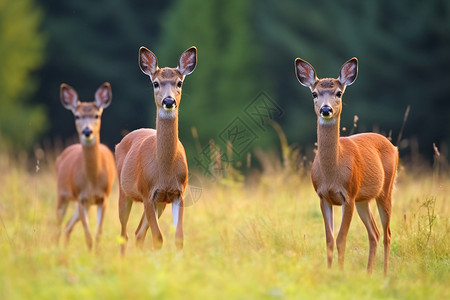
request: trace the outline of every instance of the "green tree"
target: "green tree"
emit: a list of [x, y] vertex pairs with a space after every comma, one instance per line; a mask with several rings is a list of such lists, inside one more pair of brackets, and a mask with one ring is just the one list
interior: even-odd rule
[[[198, 131], [201, 147], [207, 146], [210, 139], [220, 142], [220, 134], [238, 117], [243, 115], [245, 107], [257, 96], [259, 91], [268, 89], [265, 78], [262, 74], [261, 60], [263, 56], [255, 30], [252, 8], [254, 3], [250, 1], [232, 0], [228, 1], [214, 0], [209, 1], [195, 0], [179, 0], [169, 9], [162, 23], [161, 42], [160, 46], [152, 49], [158, 57], [160, 66], [174, 65], [182, 51], [192, 45], [198, 46], [198, 62], [196, 70], [186, 79], [180, 111], [180, 136], [187, 149], [188, 157], [193, 157], [195, 150], [190, 128], [195, 127]], [[260, 135], [255, 144], [263, 142], [266, 136]]]
[[42, 11], [30, 0], [11, 1], [7, 0], [0, 0], [0, 127], [0, 139], [2, 143], [6, 142], [18, 147], [30, 147], [46, 126], [46, 118], [44, 108], [40, 105], [30, 105], [27, 100], [36, 90], [38, 82], [33, 73], [42, 65], [45, 45], [45, 39], [40, 27], [43, 16]]
[[359, 60], [359, 73], [357, 81], [347, 90], [344, 100], [343, 126], [352, 127], [354, 114], [360, 116], [357, 131], [378, 130], [387, 135], [391, 129], [393, 141], [396, 141], [406, 107], [411, 104], [411, 111], [403, 137], [418, 136], [422, 151], [432, 152], [432, 143], [450, 142], [448, 118], [442, 117], [450, 115], [450, 107], [445, 103], [450, 90], [448, 71], [450, 64], [450, 2], [443, 0], [417, 1], [403, 0], [396, 1], [382, 0], [359, 1], [355, 0], [336, 1], [330, 0], [305, 1], [289, 0], [261, 0], [255, 10], [259, 33], [264, 36], [263, 47], [270, 53], [274, 53], [267, 66], [273, 75], [277, 98], [285, 100], [284, 105], [289, 105], [282, 123], [289, 139], [311, 145], [315, 139], [315, 117], [309, 92], [300, 86], [295, 78], [293, 61], [298, 56], [314, 64], [319, 77], [337, 77], [339, 68], [347, 59], [356, 56]]
[[[241, 0], [222, 1], [178, 0], [167, 1], [81, 0], [39, 0], [46, 13], [43, 27], [49, 37], [45, 66], [39, 73], [42, 81], [33, 103], [45, 103], [50, 116], [50, 135], [66, 137], [75, 135], [70, 113], [64, 110], [59, 103], [59, 83], [66, 82], [77, 88], [82, 100], [91, 100], [96, 87], [104, 81], [111, 81], [114, 103], [104, 116], [102, 140], [112, 147], [121, 139], [121, 132], [154, 125], [155, 116], [151, 87], [147, 77], [142, 75], [137, 65], [137, 49], [143, 45], [155, 52], [161, 66], [174, 66], [181, 52], [193, 44], [198, 47], [198, 69], [187, 78], [180, 113], [180, 135], [190, 157], [195, 150], [190, 127], [197, 128], [202, 147], [207, 145], [209, 139], [218, 140], [222, 131], [237, 117], [241, 117], [246, 107], [262, 89], [281, 107], [284, 113], [280, 121], [290, 143], [295, 142], [312, 149], [316, 138], [315, 121], [311, 99], [307, 90], [301, 87], [295, 78], [293, 61], [298, 56], [314, 64], [319, 76], [336, 77], [340, 66], [348, 59], [354, 56], [358, 57], [360, 66], [358, 80], [346, 91], [342, 126], [351, 127], [355, 113], [359, 116], [357, 131], [369, 131], [375, 128], [386, 134], [391, 130], [395, 142], [406, 106], [411, 105], [411, 111], [403, 137], [417, 136], [423, 150], [432, 150], [431, 143], [450, 142], [449, 107], [446, 103], [446, 95], [450, 93], [447, 71], [450, 67], [450, 19], [450, 2], [443, 0], [422, 1], [418, 0], [345, 0], [341, 1], [327, 0]], [[278, 145], [276, 135], [271, 129], [257, 133], [258, 139], [252, 145]], [[20, 39], [25, 44], [31, 39]]]
[[72, 115], [61, 106], [59, 99], [59, 88], [61, 83], [68, 83], [76, 89], [82, 101], [92, 101], [97, 87], [105, 81], [111, 82], [113, 100], [112, 104], [103, 115], [101, 135], [102, 142], [113, 148], [126, 132], [143, 127], [148, 127], [154, 124], [153, 115], [154, 106], [151, 93], [151, 85], [138, 68], [138, 52], [140, 45], [152, 48], [158, 35], [161, 13], [171, 1], [157, 1], [137, 0], [133, 1], [115, 0], [100, 0], [96, 1], [84, 0], [39, 0], [46, 13], [43, 28], [49, 36], [46, 65], [38, 72], [43, 80], [35, 97], [35, 102], [45, 103], [49, 112], [50, 131], [47, 138], [64, 140], [76, 136]]

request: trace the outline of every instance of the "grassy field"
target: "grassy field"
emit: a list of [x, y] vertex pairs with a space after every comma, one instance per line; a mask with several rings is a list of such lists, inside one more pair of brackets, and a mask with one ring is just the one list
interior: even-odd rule
[[[133, 234], [142, 212], [142, 206], [136, 204], [133, 208], [129, 224], [130, 239], [126, 258], [122, 259], [119, 254], [120, 232], [117, 209], [117, 183], [110, 198], [101, 247], [92, 253], [87, 252], [81, 224], [77, 223], [68, 248], [55, 246], [51, 238], [54, 231], [56, 200], [56, 180], [52, 165], [43, 162], [38, 171], [24, 163], [9, 159], [6, 155], [0, 155], [0, 299], [265, 299], [450, 299], [450, 243], [449, 239], [450, 219], [450, 176], [435, 176], [425, 172], [412, 174], [401, 167], [398, 177], [392, 216], [392, 244], [389, 275], [384, 278], [382, 260], [382, 242], [379, 246], [373, 275], [369, 276], [365, 272], [368, 253], [368, 241], [365, 229], [356, 212], [348, 235], [345, 268], [343, 272], [338, 270], [336, 260], [331, 271], [326, 268], [325, 234], [318, 199], [314, 192], [308, 176], [291, 173], [280, 168], [262, 174], [257, 183], [220, 182], [201, 181], [201, 196], [196, 203], [185, 210], [185, 248], [181, 254], [175, 251], [170, 209], [163, 214], [160, 222], [165, 240], [162, 251], [152, 252], [149, 234], [143, 251], [135, 247]], [[95, 232], [95, 212], [91, 210], [91, 230]], [[340, 209], [335, 208], [336, 227], [340, 225]], [[74, 212], [72, 204], [66, 219]], [[378, 213], [373, 212], [380, 228]]]

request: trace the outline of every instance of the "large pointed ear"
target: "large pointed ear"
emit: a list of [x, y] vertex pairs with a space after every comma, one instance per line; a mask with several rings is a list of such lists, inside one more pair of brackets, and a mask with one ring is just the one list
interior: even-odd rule
[[350, 85], [356, 80], [358, 69], [358, 61], [356, 57], [354, 57], [349, 60], [341, 67], [340, 74], [338, 79], [341, 83], [342, 84], [346, 86]]
[[99, 108], [105, 108], [109, 106], [112, 100], [112, 94], [111, 87], [109, 83], [110, 82], [105, 82], [98, 88], [95, 94], [95, 105]]
[[313, 87], [318, 80], [316, 73], [312, 65], [305, 61], [299, 58], [298, 57], [295, 61], [295, 69], [297, 78], [302, 85], [311, 88], [309, 89], [313, 89]]
[[68, 84], [62, 83], [60, 87], [60, 99], [63, 106], [67, 109], [72, 111], [76, 111], [75, 110], [79, 103], [78, 96], [77, 92], [70, 86]]
[[180, 57], [179, 60], [177, 68], [180, 73], [185, 76], [191, 74], [194, 70], [196, 66], [197, 62], [197, 51], [196, 47], [190, 47], [190, 48], [183, 52]]
[[141, 47], [139, 50], [139, 65], [142, 72], [152, 77], [152, 75], [156, 72], [158, 68], [158, 64], [157, 59], [154, 53], [146, 48], [147, 47]]

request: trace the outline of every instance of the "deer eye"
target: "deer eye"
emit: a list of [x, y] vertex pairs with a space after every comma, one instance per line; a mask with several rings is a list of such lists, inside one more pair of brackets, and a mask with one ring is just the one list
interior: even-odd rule
[[99, 115], [97, 114], [93, 116], [95, 117], [93, 118], [98, 119], [99, 117]]
[[182, 81], [180, 81], [177, 83], [177, 87], [180, 88], [181, 88], [182, 84]]
[[336, 94], [336, 95], [339, 99], [342, 95], [342, 92], [340, 91], [339, 90]]
[[318, 94], [315, 92], [313, 92], [312, 95], [314, 99], [318, 97]]
[[80, 118], [80, 116], [79, 115], [75, 115], [75, 120], [79, 120]]
[[159, 88], [159, 83], [157, 82], [153, 82], [154, 89], [155, 88]]

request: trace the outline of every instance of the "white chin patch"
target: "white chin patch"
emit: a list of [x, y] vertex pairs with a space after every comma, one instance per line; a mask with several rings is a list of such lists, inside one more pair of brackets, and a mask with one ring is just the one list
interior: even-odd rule
[[169, 108], [165, 105], [163, 105], [164, 110], [166, 111], [170, 111], [175, 110], [176, 106], [175, 105], [170, 108]]
[[322, 125], [332, 125], [336, 123], [336, 118], [332, 117], [329, 117], [325, 118], [321, 116], [319, 118], [319, 123]]
[[167, 119], [172, 119], [176, 117], [177, 115], [177, 111], [175, 107], [174, 108], [168, 109], [163, 108], [158, 109], [158, 114], [160, 118]]
[[89, 138], [83, 135], [81, 137], [81, 144], [84, 146], [91, 146], [95, 144], [95, 136], [93, 135], [92, 134]]

